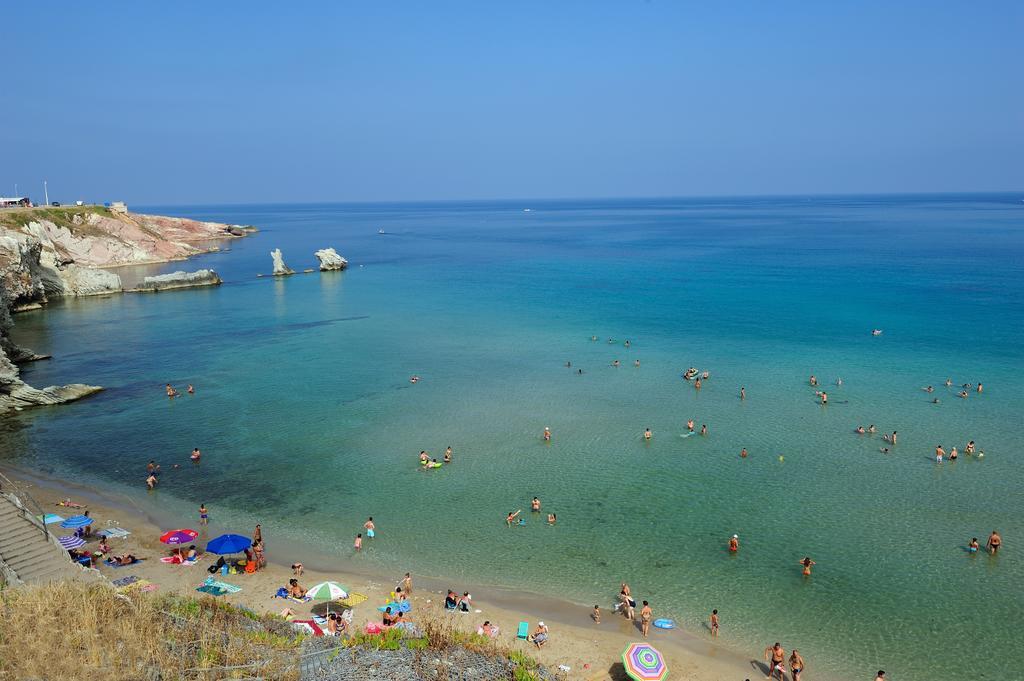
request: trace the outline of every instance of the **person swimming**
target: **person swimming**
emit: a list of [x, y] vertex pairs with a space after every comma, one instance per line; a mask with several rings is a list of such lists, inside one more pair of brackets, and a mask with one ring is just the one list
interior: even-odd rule
[[620, 361], [617, 359], [612, 362], [612, 366], [615, 367], [619, 367], [620, 365]]
[[425, 450], [421, 450], [419, 457], [420, 463], [423, 465], [428, 465], [430, 458], [428, 454]]
[[531, 502], [531, 511], [539, 513], [541, 509], [541, 503], [538, 497], [535, 496]]
[[969, 455], [973, 455], [975, 451], [975, 444], [973, 440], [970, 440], [965, 447], [965, 453]]
[[650, 441], [652, 438], [651, 428], [646, 428], [643, 436], [645, 440]]
[[689, 419], [687, 422], [686, 426], [689, 432], [694, 432], [695, 427], [695, 423], [693, 419]]
[[734, 533], [728, 542], [728, 551], [734, 553], [738, 552], [739, 544], [738, 539], [738, 535]]
[[169, 398], [173, 398], [178, 395], [177, 391], [168, 383], [165, 388], [166, 393]]
[[877, 432], [876, 426], [874, 424], [870, 424], [868, 428], [868, 433], [873, 434]]
[[199, 462], [201, 457], [201, 453], [199, 448], [194, 448], [191, 453], [190, 458], [193, 462]]
[[549, 428], [550, 427], [545, 427], [543, 433], [543, 439], [546, 443], [551, 441], [551, 432]]
[[702, 424], [701, 430], [700, 431], [700, 435], [702, 436], [706, 436], [708, 432], [708, 430], [706, 424]]
[[448, 446], [445, 451], [443, 458], [445, 463], [452, 463], [452, 447]]
[[857, 426], [859, 427], [856, 427], [854, 432], [858, 434], [865, 434], [866, 432], [865, 428], [861, 425]]
[[978, 541], [979, 540], [975, 537], [970, 540], [970, 541], [967, 547], [968, 552], [974, 554], [972, 553], [977, 553], [980, 547]]
[[518, 511], [508, 513], [506, 520], [507, 527], [511, 527], [521, 513], [521, 510], [516, 510]]

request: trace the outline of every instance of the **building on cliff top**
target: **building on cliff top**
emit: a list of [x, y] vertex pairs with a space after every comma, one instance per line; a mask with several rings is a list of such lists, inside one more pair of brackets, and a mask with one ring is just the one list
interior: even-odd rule
[[109, 208], [111, 212], [123, 214], [127, 214], [128, 210], [126, 203], [122, 201], [115, 201], [110, 204]]
[[0, 197], [0, 207], [28, 207], [32, 205], [31, 200], [27, 197]]

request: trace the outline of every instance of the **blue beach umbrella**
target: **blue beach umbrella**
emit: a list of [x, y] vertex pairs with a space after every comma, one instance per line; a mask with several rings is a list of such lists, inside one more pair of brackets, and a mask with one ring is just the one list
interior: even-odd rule
[[235, 534], [225, 534], [215, 538], [208, 543], [206, 549], [207, 552], [223, 555], [241, 553], [250, 547], [252, 543], [248, 537]]
[[58, 541], [64, 549], [69, 550], [81, 547], [86, 544], [85, 540], [80, 537], [73, 535], [59, 537]]
[[94, 519], [84, 515], [77, 515], [69, 518], [60, 523], [60, 527], [72, 529], [91, 525], [94, 521]]

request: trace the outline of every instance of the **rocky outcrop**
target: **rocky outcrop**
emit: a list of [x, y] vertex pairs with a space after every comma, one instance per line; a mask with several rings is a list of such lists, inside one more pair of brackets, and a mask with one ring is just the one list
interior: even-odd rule
[[280, 249], [278, 248], [270, 252], [270, 254], [273, 260], [273, 267], [272, 276], [282, 276], [295, 274], [293, 270], [284, 263], [282, 254]]
[[[67, 402], [98, 392], [101, 387], [78, 384], [37, 389], [27, 385], [20, 379], [17, 363], [35, 360], [43, 357], [14, 344], [9, 335], [12, 324], [10, 311], [36, 308], [46, 303], [50, 297], [101, 295], [123, 291], [118, 274], [100, 268], [119, 265], [170, 261], [217, 249], [212, 240], [245, 236], [256, 228], [168, 217], [114, 213], [104, 207], [77, 207], [0, 211], [0, 413], [13, 408]], [[152, 291], [220, 283], [219, 277], [209, 269], [193, 273], [182, 272], [147, 279], [142, 286]]]
[[9, 339], [9, 332], [13, 324], [8, 310], [11, 300], [4, 280], [11, 274], [10, 267], [6, 267], [0, 262], [0, 289], [0, 413], [16, 408], [38, 405], [51, 405], [74, 400], [100, 391], [101, 387], [78, 384], [37, 389], [25, 384], [20, 378], [20, 371], [14, 362], [38, 359], [42, 357], [17, 346]]
[[348, 264], [347, 260], [336, 252], [334, 248], [327, 248], [316, 251], [315, 255], [319, 262], [319, 267], [320, 271], [324, 271], [345, 270]]
[[222, 283], [222, 279], [212, 269], [202, 269], [194, 272], [177, 271], [172, 273], [154, 276], [145, 277], [142, 283], [136, 288], [131, 290], [137, 292], [156, 292], [176, 289], [218, 285]]

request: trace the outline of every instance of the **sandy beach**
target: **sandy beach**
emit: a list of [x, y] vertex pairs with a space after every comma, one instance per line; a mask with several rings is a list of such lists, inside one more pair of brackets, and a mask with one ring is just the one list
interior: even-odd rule
[[[454, 618], [465, 630], [475, 630], [487, 619], [500, 628], [500, 642], [513, 644], [518, 623], [544, 621], [550, 630], [550, 642], [540, 650], [525, 642], [515, 643], [553, 670], [566, 665], [565, 678], [591, 680], [624, 678], [619, 656], [629, 642], [643, 639], [638, 626], [602, 605], [602, 622], [594, 624], [589, 607], [549, 598], [497, 588], [443, 583], [438, 579], [414, 575], [413, 620], [428, 613]], [[95, 519], [94, 534], [85, 549], [96, 548], [95, 532], [112, 526], [129, 531], [129, 537], [110, 540], [115, 554], [131, 553], [143, 559], [141, 563], [123, 568], [99, 567], [100, 572], [108, 581], [134, 575], [155, 585], [158, 591], [191, 595], [209, 574], [206, 570], [218, 557], [208, 553], [194, 566], [180, 566], [159, 561], [171, 551], [157, 539], [167, 528], [160, 528], [140, 510], [131, 508], [131, 500], [108, 497], [101, 492], [25, 470], [4, 468], [3, 473], [20, 484], [45, 511], [68, 515], [57, 503], [67, 498], [84, 505]], [[304, 588], [331, 579], [368, 599], [355, 607], [353, 621], [360, 629], [365, 623], [381, 621], [376, 607], [384, 604], [404, 573], [372, 575], [324, 568], [322, 557], [290, 545], [285, 556], [274, 548], [274, 538], [264, 536], [268, 566], [254, 574], [235, 574], [216, 577], [243, 589], [222, 599], [263, 613], [279, 613], [290, 607], [299, 619], [310, 615], [317, 602], [303, 603], [273, 598], [273, 594], [292, 577], [291, 563], [302, 562], [305, 570], [299, 582]], [[663, 630], [652, 628], [649, 640], [666, 655], [673, 679], [697, 681], [733, 681], [766, 673], [756, 656], [746, 656], [681, 629]], [[471, 592], [476, 612], [445, 614], [442, 606], [447, 588]], [[218, 527], [215, 522], [195, 541], [201, 549], [207, 540], [226, 532], [250, 535], [253, 528]], [[203, 530], [194, 522], [181, 525]], [[50, 529], [60, 533], [59, 525], [53, 524]]]

